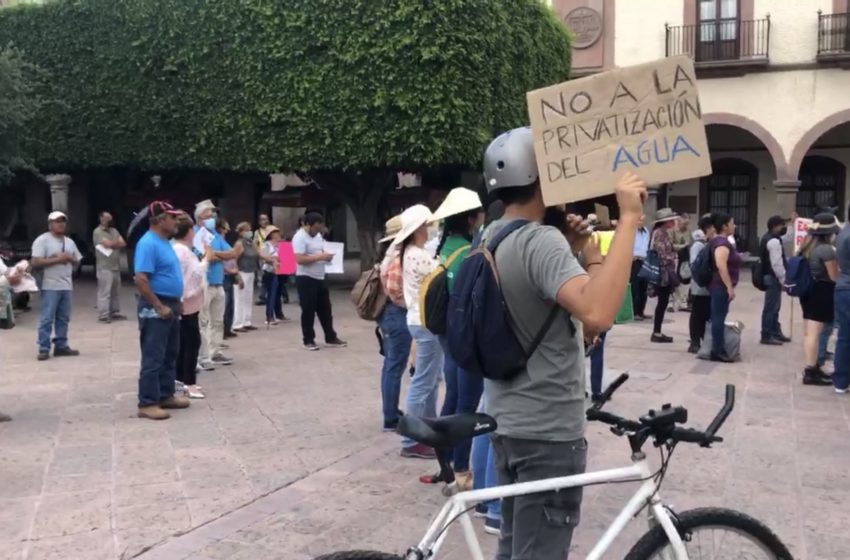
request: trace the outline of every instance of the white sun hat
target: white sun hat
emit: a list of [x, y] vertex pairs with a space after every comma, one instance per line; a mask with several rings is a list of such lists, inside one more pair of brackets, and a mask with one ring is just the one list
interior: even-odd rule
[[391, 246], [396, 246], [405, 240], [423, 225], [429, 222], [432, 218], [432, 214], [428, 207], [422, 204], [418, 204], [408, 208], [402, 212], [400, 216], [401, 224], [401, 229], [394, 238]]
[[385, 222], [385, 236], [379, 240], [379, 243], [384, 243], [393, 240], [397, 234], [402, 230], [401, 214], [396, 216], [394, 216]]
[[475, 191], [462, 187], [458, 187], [451, 190], [443, 202], [433, 215], [429, 222], [437, 222], [445, 219], [451, 216], [471, 211], [479, 208], [483, 210], [483, 205], [478, 195]]

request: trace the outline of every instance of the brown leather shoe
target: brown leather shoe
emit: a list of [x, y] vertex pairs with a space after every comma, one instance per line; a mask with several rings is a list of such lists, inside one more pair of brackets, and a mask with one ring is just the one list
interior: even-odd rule
[[141, 418], [146, 418], [154, 420], [162, 420], [170, 418], [170, 414], [168, 412], [158, 405], [148, 405], [146, 406], [139, 406], [137, 415]]
[[190, 401], [187, 397], [183, 396], [173, 395], [161, 401], [159, 406], [164, 409], [179, 409], [188, 408], [190, 405]]

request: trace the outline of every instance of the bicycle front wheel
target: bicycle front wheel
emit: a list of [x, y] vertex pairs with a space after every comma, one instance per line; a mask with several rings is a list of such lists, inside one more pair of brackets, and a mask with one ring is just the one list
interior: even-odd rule
[[[744, 557], [750, 560], [793, 560], [790, 552], [774, 533], [762, 523], [749, 516], [733, 510], [718, 508], [702, 508], [685, 512], [679, 515], [677, 525], [685, 545], [689, 560], [736, 560]], [[674, 557], [668, 538], [662, 527], [656, 526], [642, 537], [626, 556], [625, 560], [667, 560]]]
[[315, 560], [404, 560], [401, 556], [374, 551], [354, 550], [356, 551], [345, 551], [332, 553], [315, 558]]

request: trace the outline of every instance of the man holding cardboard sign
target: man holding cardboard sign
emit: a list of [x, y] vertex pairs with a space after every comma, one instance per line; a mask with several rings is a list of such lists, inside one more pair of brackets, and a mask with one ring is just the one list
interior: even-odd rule
[[615, 70], [529, 92], [527, 99], [544, 202], [548, 206], [614, 193], [615, 180], [626, 171], [637, 173], [649, 184], [657, 184], [711, 174], [711, 165], [698, 95], [693, 61], [688, 56], [678, 56], [640, 65]]

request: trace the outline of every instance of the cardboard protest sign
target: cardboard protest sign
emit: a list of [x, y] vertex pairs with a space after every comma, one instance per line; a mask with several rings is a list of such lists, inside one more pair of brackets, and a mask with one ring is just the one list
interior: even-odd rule
[[693, 62], [688, 56], [676, 56], [645, 64], [615, 70], [529, 92], [527, 99], [544, 202], [549, 206], [614, 193], [616, 179], [627, 171], [635, 172], [649, 184], [657, 184], [711, 174], [711, 166]]
[[610, 218], [610, 212], [607, 206], [596, 203], [594, 205], [595, 213], [597, 217], [599, 224], [604, 227], [610, 227], [611, 223]]
[[291, 242], [281, 241], [278, 245], [278, 253], [279, 265], [275, 274], [282, 275], [294, 275], [296, 271], [297, 265], [293, 248]]
[[801, 218], [798, 217], [794, 223], [794, 253], [796, 254], [805, 241], [808, 234], [808, 228], [813, 223], [813, 219]]

